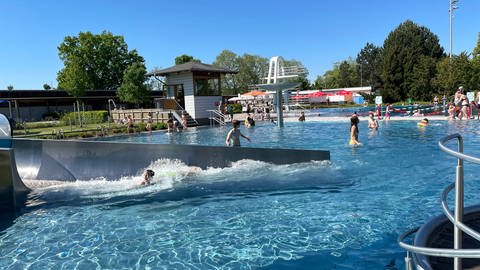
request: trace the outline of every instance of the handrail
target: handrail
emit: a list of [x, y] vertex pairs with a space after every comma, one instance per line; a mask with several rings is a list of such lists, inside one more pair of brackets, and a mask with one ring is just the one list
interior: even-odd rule
[[214, 124], [213, 120], [214, 121], [218, 123], [223, 126], [226, 125], [225, 119], [225, 115], [223, 114], [218, 110], [206, 110], [209, 112], [210, 126], [213, 126]]
[[[410, 252], [431, 256], [450, 257], [454, 257], [454, 269], [458, 270], [462, 269], [462, 263], [461, 258], [480, 258], [480, 249], [462, 249], [462, 231], [479, 241], [480, 241], [480, 233], [469, 227], [462, 222], [464, 211], [464, 182], [463, 161], [465, 160], [476, 164], [480, 164], [480, 159], [478, 158], [463, 154], [463, 139], [461, 135], [457, 133], [446, 136], [441, 139], [438, 143], [440, 149], [448, 154], [458, 158], [458, 162], [456, 170], [456, 181], [445, 188], [441, 195], [442, 207], [443, 211], [446, 216], [452, 223], [454, 227], [454, 249], [449, 249], [422, 247], [407, 244], [403, 242], [405, 238], [417, 232], [418, 228], [409, 231], [401, 235], [397, 240], [400, 246]], [[448, 208], [447, 199], [448, 194], [455, 188], [455, 211], [453, 212]], [[445, 146], [445, 143], [453, 139], [458, 139], [458, 150], [455, 151]]]
[[455, 219], [453, 214], [448, 207], [447, 201], [446, 200], [449, 192], [455, 187], [455, 183], [451, 183], [447, 188], [446, 187], [442, 194], [442, 204], [443, 212], [452, 223], [461, 229], [461, 230], [477, 240], [480, 241], [480, 233], [479, 233], [473, 229], [461, 222], [455, 222]]

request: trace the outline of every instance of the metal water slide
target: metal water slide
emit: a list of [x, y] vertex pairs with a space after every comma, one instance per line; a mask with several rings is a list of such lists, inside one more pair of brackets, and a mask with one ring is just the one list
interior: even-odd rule
[[140, 175], [151, 163], [160, 159], [177, 159], [190, 166], [197, 166], [202, 168], [213, 167], [221, 168], [230, 166], [232, 162], [244, 159], [258, 160], [276, 164], [285, 164], [307, 162], [314, 160], [330, 160], [330, 151], [316, 150], [275, 149], [238, 147], [209, 146], [170, 144], [147, 144], [111, 142], [40, 140], [24, 139], [13, 139], [13, 146], [15, 153], [15, 159], [19, 174], [21, 178], [32, 180], [52, 180], [69, 181], [105, 178], [109, 180], [115, 180], [125, 176]]
[[[233, 162], [245, 159], [257, 160], [275, 164], [286, 164], [306, 162], [314, 160], [330, 160], [330, 151], [318, 150], [275, 149], [259, 148], [212, 146], [169, 144], [146, 144], [113, 142], [19, 139], [5, 138], [6, 146], [0, 146], [0, 213], [7, 209], [17, 209], [16, 205], [21, 205], [29, 190], [22, 180], [46, 180], [69, 181], [98, 179], [117, 180], [124, 176], [134, 176], [139, 175], [154, 162], [161, 159], [172, 159], [179, 160], [189, 166], [197, 166], [203, 168], [212, 167], [219, 168], [228, 167]], [[6, 122], [0, 118], [0, 126]]]

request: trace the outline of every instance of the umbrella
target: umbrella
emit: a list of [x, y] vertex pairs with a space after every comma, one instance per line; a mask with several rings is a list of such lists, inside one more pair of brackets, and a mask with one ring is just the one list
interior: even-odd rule
[[353, 94], [351, 92], [344, 90], [342, 90], [338, 92], [337, 91], [336, 95], [344, 95], [342, 96], [351, 95]]
[[293, 98], [291, 99], [300, 99], [309, 98], [305, 95], [296, 95], [291, 97]]
[[254, 98], [251, 96], [242, 96], [240, 97], [234, 97], [227, 100], [230, 101], [237, 101], [246, 100], [250, 100]]
[[327, 96], [327, 94], [323, 92], [318, 91], [320, 92], [315, 92], [308, 95], [308, 97], [316, 97]]
[[260, 96], [267, 95], [267, 93], [260, 91], [256, 90], [252, 90], [252, 91], [242, 94], [242, 96], [251, 96], [255, 97]]

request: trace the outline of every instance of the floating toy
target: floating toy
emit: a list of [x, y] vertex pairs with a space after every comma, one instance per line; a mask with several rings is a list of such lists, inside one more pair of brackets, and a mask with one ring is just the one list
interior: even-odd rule
[[429, 124], [429, 122], [427, 118], [424, 119], [417, 123], [418, 126], [428, 126]]

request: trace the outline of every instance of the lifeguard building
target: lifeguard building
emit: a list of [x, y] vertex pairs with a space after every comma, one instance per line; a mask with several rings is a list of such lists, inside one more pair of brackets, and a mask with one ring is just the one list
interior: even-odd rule
[[208, 123], [210, 110], [216, 110], [222, 99], [221, 90], [221, 75], [238, 72], [214, 66], [197, 62], [190, 62], [178, 65], [160, 70], [156, 70], [146, 75], [153, 77], [159, 81], [162, 85], [160, 90], [163, 92], [163, 96], [154, 100], [156, 107], [165, 110], [171, 110], [180, 115], [182, 110], [187, 112], [189, 116], [201, 124]]

